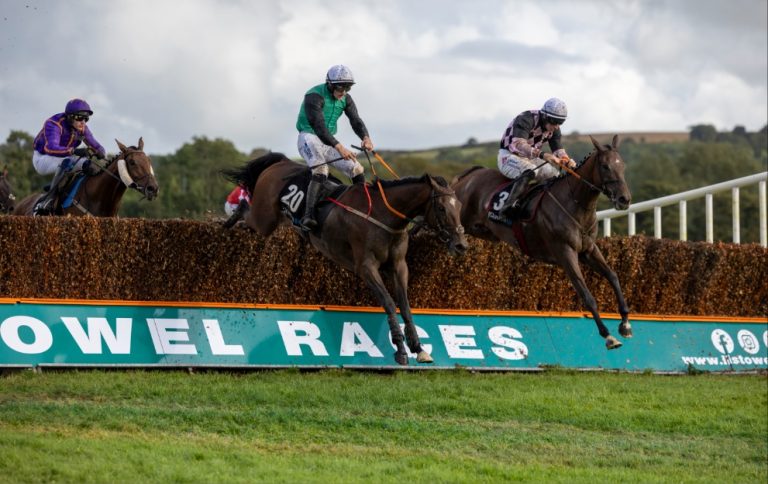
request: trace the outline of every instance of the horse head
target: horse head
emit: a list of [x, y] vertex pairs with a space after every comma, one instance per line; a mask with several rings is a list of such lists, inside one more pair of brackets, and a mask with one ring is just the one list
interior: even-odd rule
[[150, 157], [144, 153], [143, 149], [144, 145], [143, 138], [139, 138], [138, 146], [127, 147], [118, 140], [115, 140], [121, 152], [115, 158], [112, 162], [117, 162], [117, 170], [120, 178], [127, 187], [135, 189], [143, 194], [148, 200], [152, 200], [157, 196], [159, 189], [155, 176]]
[[625, 164], [618, 151], [618, 134], [613, 137], [611, 145], [600, 145], [590, 134], [590, 138], [596, 150], [595, 155], [595, 161], [592, 174], [592, 180], [596, 187], [606, 195], [611, 201], [617, 210], [626, 210], [629, 206], [631, 202], [631, 194], [624, 175], [625, 169]]
[[0, 213], [11, 213], [14, 209], [14, 205], [15, 197], [9, 182], [8, 181], [8, 171], [6, 167], [0, 175]]
[[445, 180], [441, 177], [426, 176], [432, 188], [431, 200], [425, 214], [425, 221], [428, 226], [437, 232], [438, 238], [449, 246], [449, 250], [461, 254], [465, 253], [468, 247], [468, 242], [466, 238], [464, 229], [461, 223], [461, 203], [456, 196], [454, 190], [450, 188]]

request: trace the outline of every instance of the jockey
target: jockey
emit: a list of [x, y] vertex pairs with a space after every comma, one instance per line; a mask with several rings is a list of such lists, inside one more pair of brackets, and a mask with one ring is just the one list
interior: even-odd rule
[[342, 113], [346, 114], [353, 130], [362, 140], [361, 145], [365, 150], [373, 151], [373, 144], [369, 136], [365, 125], [359, 116], [355, 103], [349, 93], [355, 82], [351, 70], [344, 65], [334, 65], [328, 70], [325, 83], [313, 87], [307, 91], [299, 112], [296, 127], [299, 132], [298, 141], [298, 148], [301, 155], [312, 170], [312, 178], [308, 188], [305, 212], [300, 224], [304, 230], [313, 230], [317, 225], [314, 216], [314, 207], [320, 197], [320, 191], [328, 176], [330, 160], [339, 160], [331, 163], [351, 178], [353, 183], [365, 183], [363, 166], [357, 161], [356, 156], [334, 137], [337, 131], [337, 123]]
[[86, 124], [93, 112], [87, 102], [81, 99], [72, 99], [67, 104], [63, 113], [56, 114], [47, 119], [34, 141], [34, 150], [32, 160], [35, 170], [42, 175], [55, 174], [49, 189], [37, 203], [33, 210], [35, 215], [47, 214], [51, 212], [65, 173], [75, 170], [87, 171], [91, 161], [87, 159], [88, 149], [77, 147], [83, 142], [101, 158], [105, 156], [105, 150], [96, 140]]
[[250, 203], [250, 197], [248, 191], [238, 184], [229, 194], [226, 199], [224, 208], [225, 212], [228, 216], [232, 216], [237, 208], [244, 202], [247, 207]]
[[575, 165], [561, 145], [560, 125], [564, 123], [567, 117], [567, 105], [558, 98], [551, 98], [545, 102], [541, 110], [533, 110], [525, 111], [516, 116], [506, 129], [501, 140], [497, 163], [500, 172], [507, 177], [515, 180], [509, 196], [500, 210], [501, 214], [511, 207], [516, 206], [517, 198], [522, 195], [528, 184], [534, 181], [540, 182], [558, 175], [560, 170], [540, 158], [542, 144], [547, 141], [555, 158], [553, 161], [575, 167]]

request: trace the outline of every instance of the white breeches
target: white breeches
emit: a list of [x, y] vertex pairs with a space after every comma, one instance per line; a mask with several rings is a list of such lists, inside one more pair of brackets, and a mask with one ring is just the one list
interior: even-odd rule
[[[303, 132], [299, 133], [297, 145], [299, 152], [308, 165], [312, 170], [312, 174], [327, 175], [329, 171], [329, 165], [328, 161], [341, 158], [341, 154], [334, 148], [323, 143], [317, 135], [310, 133]], [[351, 178], [364, 172], [363, 166], [355, 160], [350, 160], [342, 159], [329, 164], [331, 164]]]
[[38, 174], [45, 175], [49, 175], [55, 173], [57, 169], [63, 161], [64, 159], [69, 158], [76, 161], [73, 168], [71, 170], [76, 171], [81, 169], [83, 162], [88, 158], [84, 157], [78, 157], [74, 155], [63, 157], [59, 157], [40, 153], [35, 150], [32, 157], [33, 166]]
[[556, 168], [544, 160], [540, 158], [531, 159], [518, 156], [504, 149], [500, 149], [498, 155], [498, 169], [502, 174], [511, 179], [517, 178], [522, 172], [529, 169], [534, 170], [536, 181], [540, 182], [560, 174], [560, 170]]

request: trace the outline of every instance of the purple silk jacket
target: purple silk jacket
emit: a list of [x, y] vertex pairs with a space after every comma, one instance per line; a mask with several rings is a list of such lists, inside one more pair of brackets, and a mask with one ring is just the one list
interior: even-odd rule
[[83, 141], [91, 148], [99, 153], [102, 157], [106, 154], [105, 150], [96, 140], [86, 125], [83, 133], [78, 132], [67, 122], [65, 113], [60, 113], [51, 117], [46, 120], [43, 127], [34, 140], [34, 149], [41, 154], [45, 154], [64, 157], [70, 155], [77, 146]]

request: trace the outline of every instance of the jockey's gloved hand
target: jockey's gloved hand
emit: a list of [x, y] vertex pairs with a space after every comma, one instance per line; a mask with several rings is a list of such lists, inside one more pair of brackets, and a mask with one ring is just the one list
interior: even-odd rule
[[73, 154], [79, 157], [83, 157], [88, 156], [88, 148], [76, 148], [75, 150], [74, 148]]

